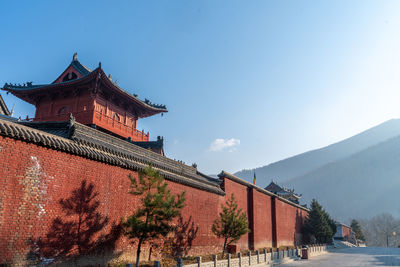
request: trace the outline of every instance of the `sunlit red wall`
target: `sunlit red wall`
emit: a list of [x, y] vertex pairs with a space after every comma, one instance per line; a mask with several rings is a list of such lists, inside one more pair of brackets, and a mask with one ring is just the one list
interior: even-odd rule
[[255, 248], [273, 247], [273, 229], [272, 205], [272, 201], [271, 196], [262, 193], [256, 190], [252, 189], [253, 219], [252, 236]]
[[275, 204], [276, 228], [277, 247], [286, 246], [293, 246], [295, 241], [299, 242], [298, 238], [301, 238], [301, 228], [305, 219], [308, 213], [304, 210], [288, 204], [282, 201], [276, 201]]
[[342, 234], [343, 238], [346, 238], [344, 239], [350, 240], [351, 238], [351, 234], [352, 230], [351, 227], [345, 225], [341, 225], [342, 229]]
[[[102, 219], [108, 218], [109, 223], [92, 236], [93, 239], [110, 234], [112, 224], [118, 224], [121, 219], [133, 213], [139, 204], [138, 199], [128, 193], [130, 182], [128, 178], [128, 173], [137, 178], [137, 173], [129, 170], [43, 147], [6, 137], [0, 136], [0, 186], [2, 190], [0, 197], [0, 259], [15, 264], [25, 265], [30, 246], [30, 240], [45, 239], [48, 233], [52, 231], [51, 227], [57, 216], [66, 221], [68, 217], [58, 201], [71, 197], [73, 190], [79, 188], [83, 180], [88, 185], [93, 184], [93, 190], [97, 195], [94, 200], [99, 202], [98, 211]], [[168, 181], [169, 187], [173, 193], [179, 193], [186, 190], [186, 205], [182, 212], [182, 216], [185, 221], [191, 220], [198, 229], [190, 254], [195, 255], [207, 254], [219, 252], [222, 247], [222, 240], [216, 238], [212, 232], [211, 227], [221, 210], [221, 206], [233, 193], [238, 203], [239, 207], [248, 214], [251, 232], [240, 239], [238, 243], [241, 249], [271, 247], [273, 243], [273, 212], [276, 213], [276, 233], [278, 245], [293, 245], [295, 233], [299, 231], [301, 224], [301, 217], [305, 216], [306, 212], [295, 206], [275, 199], [276, 211], [272, 210], [272, 201], [273, 197], [247, 185], [222, 176], [223, 188], [226, 192], [225, 196], [212, 193]], [[126, 237], [122, 236], [115, 244], [115, 254], [123, 252], [134, 256], [136, 247]]]
[[[226, 199], [230, 198], [232, 193], [233, 194], [238, 204], [238, 208], [240, 208], [244, 213], [245, 211], [248, 215], [249, 213], [249, 209], [248, 211], [249, 205], [248, 200], [249, 196], [248, 189], [245, 185], [240, 184], [229, 179], [223, 179], [223, 184], [224, 190], [226, 193]], [[249, 234], [244, 234], [237, 243], [239, 247], [240, 250], [248, 249], [249, 247]]]

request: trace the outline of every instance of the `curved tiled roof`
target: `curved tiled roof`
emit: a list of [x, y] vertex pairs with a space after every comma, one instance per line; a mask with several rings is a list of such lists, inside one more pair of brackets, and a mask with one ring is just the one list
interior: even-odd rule
[[76, 53], [74, 53], [73, 58], [70, 64], [53, 83], [57, 83], [55, 82], [60, 79], [70, 68], [71, 67], [84, 77], [93, 71], [89, 68], [80, 63], [78, 59], [78, 54]]
[[284, 190], [283, 189], [283, 188], [278, 185], [272, 181], [271, 182], [267, 187], [264, 188], [264, 189], [271, 192], [276, 193]]
[[220, 187], [220, 181], [207, 176], [199, 172], [194, 168], [181, 163], [117, 138], [101, 132], [76, 122], [73, 119], [68, 122], [20, 122], [16, 123], [0, 118], [0, 135], [16, 139], [83, 157], [128, 169], [135, 170], [142, 170], [150, 164], [159, 171], [164, 178], [171, 181], [214, 193], [221, 195], [226, 194]]
[[73, 60], [70, 65], [74, 67], [80, 74], [85, 75], [86, 75], [93, 71], [89, 68], [80, 63], [75, 56], [77, 54], [74, 54], [74, 56]]
[[[2, 89], [11, 93], [32, 104], [36, 104], [27, 96], [41, 91], [46, 94], [48, 90], [63, 88], [70, 86], [75, 86], [85, 82], [92, 81], [95, 79], [100, 78], [105, 86], [117, 94], [122, 96], [141, 108], [147, 112], [143, 112], [143, 117], [145, 117], [164, 112], [168, 112], [165, 105], [156, 104], [147, 99], [141, 101], [135, 94], [133, 95], [120, 87], [108, 77], [101, 68], [101, 64], [95, 69], [93, 71], [79, 62], [77, 58], [77, 53], [75, 53], [72, 61], [66, 69], [53, 83], [47, 84], [42, 84], [34, 85], [31, 81], [23, 84], [17, 84], [5, 83]], [[66, 81], [56, 82], [71, 66], [82, 75], [81, 77]]]
[[24, 97], [24, 95], [42, 91], [46, 94], [47, 90], [57, 89], [61, 87], [69, 87], [73, 85], [75, 86], [84, 83], [90, 82], [97, 77], [101, 78], [104, 84], [109, 88], [122, 95], [127, 99], [138, 105], [144, 109], [150, 111], [150, 115], [164, 112], [168, 112], [165, 105], [159, 105], [153, 103], [147, 99], [143, 101], [138, 98], [137, 95], [133, 95], [124, 90], [117, 85], [109, 79], [100, 66], [91, 72], [86, 75], [79, 78], [67, 81], [49, 84], [33, 85], [31, 81], [23, 84], [13, 84], [5, 83], [2, 89], [3, 90], [10, 92], [15, 95], [32, 104], [35, 104]]

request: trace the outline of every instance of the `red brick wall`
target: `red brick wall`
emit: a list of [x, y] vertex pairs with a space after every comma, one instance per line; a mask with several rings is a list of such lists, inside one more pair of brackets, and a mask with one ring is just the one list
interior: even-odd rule
[[253, 201], [253, 225], [254, 225], [252, 229], [254, 242], [254, 247], [259, 248], [272, 247], [272, 239], [273, 235], [272, 230], [272, 225], [271, 202], [271, 196], [262, 193], [258, 191], [253, 189], [252, 191]]
[[351, 238], [351, 234], [352, 230], [351, 227], [345, 226], [346, 225], [341, 225], [342, 229], [342, 234], [343, 238], [348, 239], [346, 240], [350, 240]]
[[276, 226], [276, 231], [277, 245], [278, 247], [283, 246], [292, 246], [297, 238], [300, 238], [301, 227], [306, 216], [307, 212], [301, 209], [294, 206], [288, 204], [282, 201], [277, 200], [275, 204]]
[[[226, 193], [226, 197], [227, 199], [231, 197], [231, 194], [233, 194], [238, 204], [238, 207], [248, 214], [248, 200], [249, 196], [248, 195], [247, 186], [238, 183], [228, 179], [224, 179], [223, 182], [224, 190]], [[245, 234], [237, 243], [241, 250], [244, 250], [249, 248], [249, 234]]]
[[204, 191], [178, 184], [172, 184], [170, 181], [171, 186], [170, 187], [172, 193], [179, 193], [185, 190], [186, 194], [186, 205], [182, 211], [182, 216], [185, 222], [189, 221], [193, 221], [196, 228], [198, 227], [196, 238], [194, 239], [191, 251], [191, 254], [199, 255], [204, 254], [209, 254], [210, 252], [215, 252], [220, 251], [223, 246], [222, 240], [217, 239], [212, 232], [211, 228], [214, 221], [218, 216], [218, 215], [221, 210], [221, 206], [225, 201], [224, 195], [222, 196]]
[[[138, 176], [133, 172], [128, 170], [45, 148], [0, 136], [0, 161], [3, 165], [0, 169], [0, 184], [2, 191], [0, 198], [0, 259], [17, 262], [21, 262], [26, 258], [29, 248], [28, 239], [44, 238], [49, 233], [52, 222], [58, 215], [63, 216], [64, 214], [58, 202], [62, 198], [69, 198], [73, 190], [79, 187], [83, 180], [94, 184], [94, 191], [98, 192], [97, 200], [101, 202], [98, 210], [103, 217], [107, 216], [111, 223], [98, 234], [109, 233], [112, 222], [118, 223], [122, 218], [132, 214], [138, 204], [137, 199], [128, 193], [130, 183], [127, 177], [129, 173]], [[220, 205], [224, 202], [225, 197], [170, 182], [170, 187], [174, 193], [183, 190], [187, 192], [186, 206], [183, 212], [185, 219], [192, 215], [192, 220], [199, 229], [193, 245], [193, 253], [199, 253], [214, 252], [222, 246], [221, 241], [216, 239], [211, 230], [211, 225], [218, 214]], [[122, 236], [117, 245], [117, 250], [131, 251], [134, 255], [134, 246], [130, 244], [126, 238]]]
[[[239, 208], [248, 213], [250, 233], [242, 237], [239, 241], [240, 249], [259, 249], [274, 246], [272, 245], [283, 246], [289, 246], [298, 245], [301, 240], [301, 227], [307, 215], [307, 211], [259, 191], [250, 186], [241, 184], [231, 180], [225, 177], [223, 184], [227, 199], [233, 193], [238, 203]], [[274, 234], [276, 237], [277, 244], [273, 244]], [[276, 202], [273, 210], [272, 201]], [[276, 225], [275, 230], [273, 225]]]
[[[127, 177], [129, 173], [137, 178], [137, 173], [125, 169], [16, 140], [0, 136], [0, 186], [2, 190], [0, 197], [0, 259], [19, 263], [24, 262], [30, 247], [29, 240], [44, 239], [51, 230], [52, 223], [59, 215], [62, 221], [69, 218], [62, 209], [59, 200], [71, 197], [72, 191], [80, 186], [82, 181], [94, 185], [94, 191], [98, 193], [95, 199], [99, 201], [98, 210], [102, 218], [109, 218], [109, 224], [99, 231], [93, 238], [110, 233], [112, 223], [119, 223], [121, 218], [132, 214], [138, 205], [138, 200], [128, 193], [130, 183]], [[169, 187], [173, 193], [179, 193], [186, 190], [186, 206], [182, 212], [184, 221], [191, 220], [198, 229], [196, 237], [190, 254], [208, 254], [220, 251], [222, 247], [222, 240], [216, 238], [211, 231], [211, 227], [227, 198], [234, 194], [240, 208], [249, 215], [252, 233], [243, 236], [238, 243], [242, 250], [255, 246], [256, 249], [271, 246], [273, 233], [272, 222], [271, 197], [248, 186], [223, 178], [223, 187], [227, 196], [222, 196], [179, 184], [169, 182]], [[306, 212], [289, 204], [276, 200], [276, 218], [278, 245], [293, 245], [295, 233], [300, 231], [301, 223], [300, 217], [305, 216]], [[134, 258], [135, 252], [135, 247], [123, 235], [116, 244], [116, 252], [129, 252]]]

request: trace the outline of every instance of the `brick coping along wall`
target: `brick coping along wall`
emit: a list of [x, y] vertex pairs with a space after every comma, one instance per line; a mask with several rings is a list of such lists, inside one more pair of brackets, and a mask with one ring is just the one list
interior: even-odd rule
[[[228, 173], [223, 172], [219, 179], [214, 179], [201, 173], [195, 168], [170, 159], [122, 140], [77, 123], [72, 119], [66, 122], [37, 123], [15, 122], [0, 118], [0, 186], [4, 189], [0, 196], [0, 260], [15, 265], [28, 265], [37, 256], [39, 244], [52, 241], [51, 246], [59, 251], [68, 250], [70, 255], [78, 252], [75, 246], [68, 247], [69, 243], [57, 234], [66, 227], [73, 230], [76, 218], [69, 215], [62, 203], [74, 196], [74, 192], [79, 190], [92, 194], [99, 220], [97, 224], [103, 226], [91, 233], [88, 243], [90, 245], [86, 252], [91, 255], [101, 252], [101, 256], [92, 257], [98, 265], [117, 260], [130, 260], [135, 258], [135, 246], [116, 230], [120, 220], [132, 214], [138, 205], [138, 199], [128, 194], [130, 182], [127, 178], [128, 174], [138, 177], [138, 171], [152, 163], [167, 181], [172, 194], [186, 191], [186, 205], [182, 212], [182, 222], [191, 222], [197, 233], [189, 254], [196, 255], [215, 253], [221, 250], [222, 241], [212, 234], [211, 226], [221, 210], [221, 206], [233, 192], [237, 198], [239, 205], [248, 215], [251, 232], [241, 238], [238, 242], [239, 249], [255, 249], [274, 246], [294, 245], [303, 220], [307, 215], [307, 210], [303, 207], [289, 202]], [[148, 257], [149, 247], [145, 247], [144, 257]]]

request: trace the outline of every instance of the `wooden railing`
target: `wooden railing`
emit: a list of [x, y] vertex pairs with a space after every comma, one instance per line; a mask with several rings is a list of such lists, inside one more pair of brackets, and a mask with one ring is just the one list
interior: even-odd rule
[[[113, 118], [107, 115], [97, 111], [93, 110], [87, 110], [85, 111], [77, 112], [73, 112], [73, 115], [78, 122], [85, 124], [94, 124], [109, 131], [125, 138], [130, 138], [134, 141], [149, 141], [149, 132], [145, 133], [144, 130], [140, 131], [135, 128], [134, 125], [129, 126], [117, 120], [116, 117]], [[69, 120], [69, 113], [67, 114], [55, 114], [51, 116], [45, 116], [32, 118], [26, 117], [25, 121], [65, 121]]]
[[119, 135], [123, 136], [127, 138], [130, 137], [134, 141], [148, 141], [149, 139], [149, 132], [145, 133], [144, 130], [140, 131], [135, 128], [134, 125], [130, 126], [127, 125], [117, 120], [116, 117], [111, 117], [98, 111], [94, 111], [94, 120], [95, 124], [106, 129], [111, 131]]

